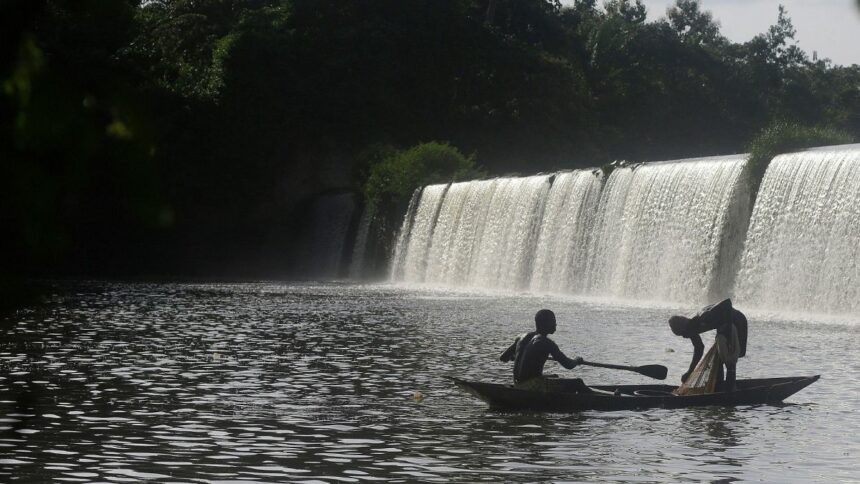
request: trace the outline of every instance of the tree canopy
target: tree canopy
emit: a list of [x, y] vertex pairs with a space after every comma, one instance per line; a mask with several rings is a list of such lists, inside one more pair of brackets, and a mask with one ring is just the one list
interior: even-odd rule
[[860, 128], [860, 67], [809, 59], [798, 47], [788, 11], [778, 9], [773, 26], [747, 43], [733, 43], [721, 35], [718, 22], [695, 0], [677, 0], [663, 18], [648, 22], [640, 0], [580, 0], [566, 6], [552, 0], [148, 0], [3, 0], [0, 4], [0, 156], [3, 160], [1, 221], [14, 235], [3, 241], [5, 254], [26, 253], [28, 258], [8, 257], [8, 266], [27, 271], [42, 263], [79, 272], [204, 271], [216, 261], [243, 260], [276, 252], [309, 199], [336, 188], [361, 192], [373, 171], [361, 154], [376, 145], [401, 153], [422, 142], [438, 141], [467, 154], [490, 174], [595, 166], [617, 159], [640, 161], [740, 152], [766, 127], [781, 121], [843, 130], [856, 138]]

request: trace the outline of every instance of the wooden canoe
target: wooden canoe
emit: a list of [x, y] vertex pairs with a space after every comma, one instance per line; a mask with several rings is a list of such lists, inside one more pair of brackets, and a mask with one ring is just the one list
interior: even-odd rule
[[730, 406], [739, 405], [776, 404], [818, 380], [820, 375], [809, 376], [736, 380], [736, 391], [697, 395], [677, 396], [670, 393], [678, 387], [667, 385], [621, 385], [591, 386], [595, 393], [580, 393], [546, 392], [518, 389], [510, 385], [470, 381], [452, 378], [457, 386], [488, 404], [492, 410], [533, 410], [571, 412], [590, 410], [633, 410], [655, 408], [679, 408], [715, 405]]

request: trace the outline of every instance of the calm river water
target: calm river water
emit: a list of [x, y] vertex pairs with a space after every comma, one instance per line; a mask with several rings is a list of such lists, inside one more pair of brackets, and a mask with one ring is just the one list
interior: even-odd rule
[[[857, 482], [860, 477], [860, 325], [850, 321], [806, 321], [750, 313], [749, 355], [739, 363], [739, 378], [823, 374], [822, 379], [779, 406], [559, 414], [489, 412], [482, 403], [455, 389], [442, 377], [449, 374], [488, 380], [509, 380], [511, 369], [496, 358], [515, 336], [532, 328], [531, 317], [541, 306], [555, 309], [560, 324], [555, 339], [566, 353], [608, 363], [667, 365], [672, 383], [685, 371], [692, 351], [687, 341], [672, 336], [664, 320], [675, 311], [691, 312], [697, 308], [634, 305], [572, 298], [449, 292], [428, 289], [340, 284], [127, 284], [92, 282], [60, 285], [46, 304], [19, 312], [12, 333], [0, 337], [0, 481], [124, 482], [145, 479], [176, 482], [552, 481], [723, 482]], [[646, 383], [650, 380], [632, 373], [592, 368], [567, 371], [549, 362], [550, 372], [579, 376], [592, 383]], [[413, 397], [417, 390], [426, 397], [419, 403]]]

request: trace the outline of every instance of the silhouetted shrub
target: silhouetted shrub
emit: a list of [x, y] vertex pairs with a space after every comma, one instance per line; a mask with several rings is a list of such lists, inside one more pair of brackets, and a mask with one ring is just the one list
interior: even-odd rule
[[748, 164], [749, 179], [751, 192], [754, 199], [770, 161], [779, 154], [795, 151], [810, 147], [853, 143], [853, 138], [849, 133], [834, 128], [819, 126], [805, 126], [797, 123], [780, 121], [762, 130], [749, 145], [750, 158]]
[[406, 202], [416, 188], [428, 184], [443, 183], [470, 178], [477, 178], [483, 175], [482, 171], [476, 167], [474, 156], [465, 156], [456, 148], [446, 143], [430, 142], [419, 144], [406, 150], [391, 152], [371, 165], [364, 192], [367, 204], [374, 207], [380, 204], [397, 204]]

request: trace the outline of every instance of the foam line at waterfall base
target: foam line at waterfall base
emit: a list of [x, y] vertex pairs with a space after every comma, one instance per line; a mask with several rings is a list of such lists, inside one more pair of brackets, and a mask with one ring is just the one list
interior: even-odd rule
[[657, 300], [639, 300], [609, 296], [601, 296], [552, 292], [536, 292], [528, 290], [517, 290], [498, 288], [488, 288], [468, 286], [454, 286], [447, 284], [420, 282], [402, 282], [392, 281], [379, 286], [395, 288], [400, 292], [410, 294], [410, 296], [419, 299], [437, 300], [456, 299], [485, 299], [490, 300], [502, 297], [514, 297], [528, 301], [534, 301], [535, 306], [550, 306], [555, 303], [569, 303], [574, 302], [580, 304], [584, 307], [624, 309], [659, 310], [667, 314], [684, 313], [691, 313], [700, 308], [700, 305]]

